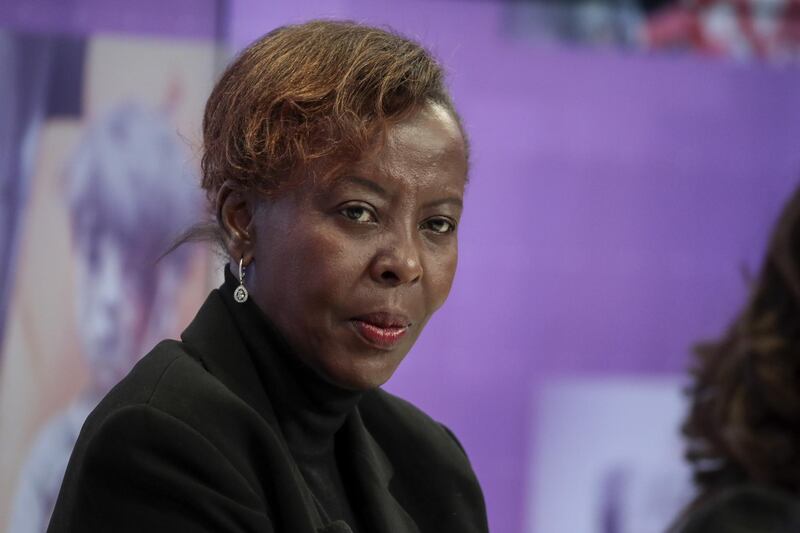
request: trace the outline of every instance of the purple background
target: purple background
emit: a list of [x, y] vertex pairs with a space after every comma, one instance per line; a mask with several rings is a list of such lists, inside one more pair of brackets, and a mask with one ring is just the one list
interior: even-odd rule
[[220, 0], [6, 0], [0, 2], [0, 27], [11, 28], [24, 31], [74, 34], [81, 35], [93, 33], [130, 33], [134, 34], [184, 38], [209, 39], [219, 35], [220, 9], [227, 4]]
[[[387, 388], [411, 400], [456, 431], [469, 453], [485, 491], [493, 532], [521, 531], [525, 517], [528, 463], [533, 457], [532, 423], [539, 384], [555, 377], [597, 375], [648, 376], [683, 372], [691, 343], [718, 334], [744, 299], [743, 269], [756, 270], [769, 228], [784, 198], [800, 179], [800, 72], [796, 68], [715, 61], [690, 56], [651, 55], [595, 49], [542, 46], [504, 36], [505, 5], [500, 2], [337, 0], [285, 4], [260, 0], [231, 0], [224, 30], [235, 50], [277, 25], [328, 15], [390, 26], [430, 46], [450, 72], [450, 85], [473, 142], [473, 167], [461, 237], [461, 260], [454, 293]], [[0, 25], [36, 30], [123, 31], [195, 38], [220, 34], [211, 22], [220, 4], [210, 1], [36, 1], [0, 7]]]

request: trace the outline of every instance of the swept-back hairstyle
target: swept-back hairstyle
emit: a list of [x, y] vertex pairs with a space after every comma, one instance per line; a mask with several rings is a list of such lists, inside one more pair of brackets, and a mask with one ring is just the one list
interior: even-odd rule
[[755, 482], [800, 495], [800, 188], [787, 203], [774, 230], [764, 261], [748, 302], [721, 340], [698, 347], [692, 385], [689, 390], [691, 405], [683, 430], [688, 440], [687, 457], [691, 463], [700, 494], [696, 503], [730, 485], [743, 482]]
[[427, 103], [436, 103], [448, 109], [458, 119], [444, 84], [443, 70], [430, 53], [417, 43], [392, 32], [345, 21], [314, 21], [303, 24], [281, 27], [267, 34], [245, 49], [223, 74], [207, 101], [203, 125], [202, 185], [213, 205], [217, 191], [227, 179], [238, 189], [269, 195], [274, 195], [309, 178], [319, 178], [332, 173], [340, 165], [355, 161], [379, 141], [387, 125], [399, 120]]

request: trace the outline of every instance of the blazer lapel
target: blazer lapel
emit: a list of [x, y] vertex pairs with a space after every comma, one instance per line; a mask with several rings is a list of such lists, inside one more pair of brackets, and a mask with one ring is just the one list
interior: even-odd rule
[[[300, 520], [295, 525], [297, 531], [317, 531], [323, 527], [324, 522], [318, 512], [314, 499], [292, 457], [271, 404], [249, 352], [242, 339], [241, 334], [218, 290], [213, 290], [194, 319], [180, 336], [189, 353], [201, 362], [205, 368], [237, 396], [259, 413], [274, 434], [274, 448], [263, 451], [268, 455], [275, 455], [282, 469], [287, 469], [300, 501], [291, 498], [282, 500], [291, 520]], [[288, 496], [289, 486], [284, 486], [282, 492], [284, 497]], [[264, 476], [274, 476], [278, 472], [265, 472]], [[290, 478], [283, 477], [284, 483]]]
[[357, 407], [352, 415], [348, 417], [344, 428], [348, 454], [351, 462], [351, 474], [354, 478], [354, 484], [359, 490], [365, 507], [357, 510], [365, 524], [367, 531], [378, 533], [420, 533], [418, 526], [411, 517], [390, 492], [389, 485], [394, 473], [390, 460], [366, 428]]
[[213, 290], [193, 320], [180, 336], [190, 353], [203, 364], [205, 368], [235, 394], [253, 408], [273, 427], [278, 427], [278, 422], [252, 361], [249, 353], [242, 340], [241, 335], [227, 309], [218, 290]]
[[[292, 531], [313, 531], [329, 533], [350, 531], [346, 525], [339, 522], [325, 523], [280, 431], [278, 421], [249, 350], [242, 339], [242, 335], [221, 294], [214, 289], [181, 337], [189, 353], [236, 395], [258, 412], [275, 433], [275, 442], [284, 458], [282, 467], [290, 470], [296, 487], [310, 521]], [[365, 427], [357, 407], [345, 423], [343, 435], [355, 485], [361, 493], [364, 508], [356, 510], [370, 533], [420, 533], [419, 527], [389, 491], [389, 484], [393, 475], [393, 468], [387, 456]], [[284, 500], [284, 505], [296, 506], [301, 502]]]

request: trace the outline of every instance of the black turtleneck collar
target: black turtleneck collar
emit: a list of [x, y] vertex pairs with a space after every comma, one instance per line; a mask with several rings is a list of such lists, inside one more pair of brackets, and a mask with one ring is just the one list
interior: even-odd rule
[[281, 310], [268, 310], [264, 313], [251, 297], [243, 304], [236, 302], [232, 296], [239, 282], [225, 267], [225, 283], [219, 288], [225, 303], [234, 319], [256, 367], [260, 378], [269, 397], [290, 450], [298, 462], [310, 461], [332, 452], [335, 436], [355, 407], [363, 394], [333, 384], [323, 378], [294, 353], [267, 316]]

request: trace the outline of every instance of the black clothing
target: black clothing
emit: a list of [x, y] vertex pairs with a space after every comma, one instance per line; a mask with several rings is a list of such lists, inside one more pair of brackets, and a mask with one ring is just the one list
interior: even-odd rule
[[[319, 375], [293, 355], [258, 307], [251, 302], [244, 305], [236, 303], [231, 297], [225, 297], [224, 301], [250, 354], [273, 353], [273, 357], [266, 358], [254, 357], [253, 362], [264, 388], [271, 392], [272, 406], [289, 449], [312, 495], [324, 522], [343, 520], [355, 531], [356, 518], [349, 504], [348, 497], [350, 492], [345, 487], [336, 455], [336, 435], [350, 412], [356, 407], [363, 394], [338, 387], [322, 379]], [[221, 289], [222, 295], [231, 295], [239, 283], [225, 268], [226, 281]]]
[[671, 530], [672, 533], [800, 533], [800, 499], [776, 490], [754, 485], [742, 485], [729, 488], [710, 498], [688, 513], [681, 523]]
[[463, 450], [449, 431], [406, 402], [379, 389], [361, 393], [343, 390], [326, 382], [292, 354], [254, 303], [236, 304], [232, 297], [231, 278], [220, 290], [213, 291], [179, 341], [162, 341], [109, 393], [88, 418], [75, 446], [49, 527], [49, 533], [84, 532], [326, 532], [488, 532], [482, 493]]

